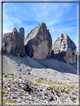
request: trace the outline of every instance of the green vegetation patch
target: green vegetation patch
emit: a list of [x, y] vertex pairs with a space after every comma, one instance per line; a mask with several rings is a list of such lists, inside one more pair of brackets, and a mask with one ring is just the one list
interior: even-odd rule
[[61, 93], [57, 90], [55, 90], [55, 93], [59, 95]]
[[17, 103], [17, 101], [15, 100], [9, 100], [9, 103]]
[[8, 100], [7, 99], [3, 99], [3, 103], [6, 103]]
[[69, 92], [65, 90], [63, 91], [68, 94]]
[[38, 79], [34, 80], [38, 83], [42, 84], [46, 84], [53, 87], [58, 85], [56, 81], [54, 82], [50, 81], [52, 80], [48, 81], [46, 80], [48, 79], [39, 78], [41, 79]]
[[18, 91], [16, 89], [12, 88], [11, 89], [13, 92]]
[[[75, 88], [73, 87], [77, 86], [77, 82], [69, 82], [68, 84], [64, 83], [62, 83], [54, 81], [54, 82], [50, 80], [49, 82], [47, 79], [39, 78], [41, 79], [36, 79], [36, 81], [35, 79], [36, 83], [44, 84], [48, 85], [52, 87], [59, 86], [66, 87], [70, 87]], [[62, 92], [63, 92], [63, 91], [62, 90]]]
[[20, 90], [21, 86], [18, 82], [18, 86]]
[[64, 91], [64, 89], [61, 89], [62, 94]]
[[76, 93], [74, 92], [71, 93], [74, 95], [76, 95]]
[[10, 100], [4, 99], [3, 102], [3, 104], [7, 102], [12, 103], [17, 103], [17, 101], [15, 100]]
[[74, 97], [72, 97], [71, 100], [75, 102], [76, 98]]

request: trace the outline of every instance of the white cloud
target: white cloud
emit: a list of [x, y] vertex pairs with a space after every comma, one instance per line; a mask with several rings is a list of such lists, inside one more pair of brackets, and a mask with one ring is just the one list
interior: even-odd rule
[[3, 34], [9, 32], [11, 32], [12, 31], [14, 27], [14, 23], [19, 24], [23, 23], [22, 22], [21, 20], [17, 18], [13, 15], [13, 17], [9, 17], [5, 12], [4, 10], [3, 13]]
[[22, 23], [21, 20], [13, 17], [12, 16], [11, 21], [14, 21], [12, 22], [16, 23], [14, 22], [19, 23], [21, 24]]
[[3, 17], [6, 17], [4, 18], [3, 19], [3, 34], [11, 31], [12, 29], [13, 26], [14, 28], [13, 21], [11, 21], [9, 17], [5, 14], [3, 14]]
[[51, 32], [56, 32], [54, 31], [63, 32], [71, 32], [76, 29], [77, 29], [77, 27], [73, 27], [67, 28], [68, 27], [64, 28], [59, 28], [61, 29], [57, 28], [50, 28], [51, 30]]

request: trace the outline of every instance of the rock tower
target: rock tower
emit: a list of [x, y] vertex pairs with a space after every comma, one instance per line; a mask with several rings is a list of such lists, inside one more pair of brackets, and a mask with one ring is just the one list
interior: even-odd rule
[[47, 28], [46, 24], [43, 22], [41, 23], [37, 26], [26, 36], [25, 41], [25, 49], [28, 56], [34, 59], [39, 60], [41, 59], [42, 60], [47, 58], [51, 56], [52, 44], [52, 40], [49, 30]]
[[75, 63], [76, 61], [76, 45], [75, 44], [66, 33], [62, 33], [60, 36], [60, 37], [57, 38], [57, 39], [52, 46], [52, 57], [62, 61], [64, 61], [68, 63]]
[[15, 27], [11, 33], [8, 33], [4, 34], [3, 42], [3, 46], [2, 50], [3, 48], [3, 53], [8, 53], [18, 56], [22, 57], [26, 57], [26, 55], [24, 43], [24, 28], [20, 28], [19, 31], [19, 33]]

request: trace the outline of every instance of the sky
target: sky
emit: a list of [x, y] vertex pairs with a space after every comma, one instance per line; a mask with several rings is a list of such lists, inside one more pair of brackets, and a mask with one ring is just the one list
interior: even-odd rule
[[[52, 38], [53, 44], [55, 40], [59, 37], [61, 33], [67, 33], [69, 37], [73, 40], [76, 45], [77, 46], [78, 46], [78, 42], [77, 25], [77, 3], [3, 3], [3, 34], [5, 33], [12, 32], [13, 28], [16, 27], [18, 31], [22, 26], [25, 30], [25, 36], [28, 36], [26, 35], [40, 23], [43, 22], [47, 23], [46, 24], [48, 30], [49, 28], [49, 30]], [[78, 49], [77, 50], [78, 52]]]

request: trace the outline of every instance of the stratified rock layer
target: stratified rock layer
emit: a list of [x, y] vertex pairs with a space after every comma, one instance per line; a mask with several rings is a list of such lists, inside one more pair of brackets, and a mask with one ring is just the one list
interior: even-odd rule
[[59, 60], [69, 63], [75, 63], [76, 61], [76, 45], [74, 43], [69, 37], [66, 33], [64, 33], [59, 36], [61, 37], [58, 37], [56, 41], [54, 43], [52, 47], [52, 56], [53, 58], [57, 58]]
[[46, 24], [43, 22], [41, 23], [37, 26], [26, 36], [25, 41], [25, 49], [28, 56], [36, 60], [38, 60], [42, 59], [42, 60], [47, 58], [51, 56], [52, 41], [51, 34], [50, 36], [49, 30], [47, 30]]
[[8, 53], [18, 56], [22, 57], [26, 57], [26, 55], [24, 43], [24, 28], [20, 28], [19, 31], [19, 33], [15, 27], [13, 30], [13, 32], [4, 34], [3, 45], [3, 53]]

